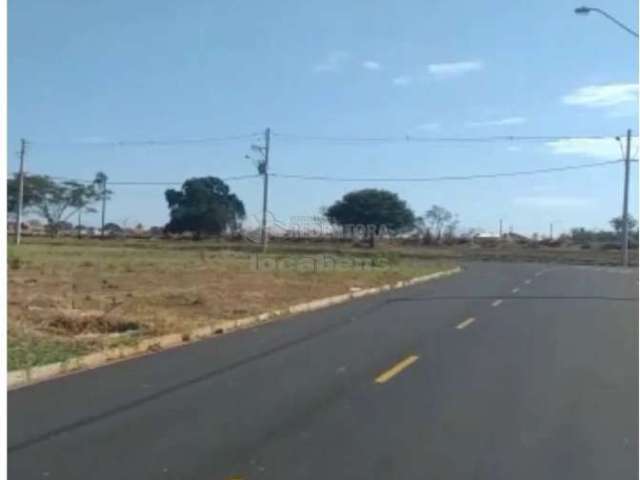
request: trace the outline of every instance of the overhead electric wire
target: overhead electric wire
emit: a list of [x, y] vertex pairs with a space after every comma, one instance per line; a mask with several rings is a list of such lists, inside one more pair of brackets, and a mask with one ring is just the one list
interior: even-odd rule
[[[173, 182], [151, 181], [113, 181], [109, 180], [107, 185], [111, 186], [115, 185], [122, 186], [169, 186], [182, 185], [184, 182]], [[53, 176], [48, 177], [55, 180], [68, 181], [90, 184], [96, 180], [79, 179], [70, 177]], [[223, 181], [234, 181], [247, 179], [260, 177], [262, 175], [256, 174], [234, 176], [219, 178]]]
[[164, 140], [155, 139], [137, 140], [116, 140], [94, 141], [78, 141], [56, 142], [51, 142], [29, 141], [29, 145], [42, 146], [71, 146], [90, 147], [97, 146], [124, 147], [147, 146], [167, 146], [214, 143], [219, 143], [250, 139], [260, 135], [260, 131], [246, 134], [216, 137], [207, 137], [186, 139]]
[[[347, 177], [312, 175], [294, 174], [271, 172], [270, 176], [277, 178], [302, 180], [307, 181], [352, 182], [423, 182], [456, 181], [534, 175], [575, 170], [600, 167], [624, 162], [624, 160], [611, 160], [601, 162], [578, 164], [540, 169], [465, 175], [454, 175], [427, 177]], [[141, 181], [114, 181], [107, 182], [111, 186], [167, 186], [182, 185], [183, 182]], [[222, 181], [235, 181], [262, 177], [260, 174], [249, 174], [240, 176], [221, 177]], [[94, 180], [81, 179], [69, 177], [55, 176], [50, 176], [53, 180], [70, 181], [82, 183], [94, 183]], [[637, 161], [636, 158], [630, 161]]]
[[302, 175], [270, 173], [270, 175], [277, 178], [304, 180], [313, 181], [348, 182], [428, 182], [468, 180], [507, 177], [531, 175], [582, 169], [591, 168], [615, 164], [624, 162], [622, 160], [607, 161], [594, 163], [573, 165], [532, 170], [469, 175], [453, 176], [425, 177], [375, 177], [371, 178], [357, 177], [314, 176]]
[[437, 137], [435, 136], [425, 137], [410, 135], [401, 136], [373, 137], [359, 137], [355, 136], [349, 137], [323, 136], [303, 135], [273, 132], [273, 135], [282, 139], [300, 141], [314, 141], [339, 144], [395, 143], [410, 142], [426, 143], [430, 142], [435, 143], [486, 143], [508, 141], [508, 142], [523, 141], [542, 141], [546, 142], [550, 141], [567, 140], [604, 140], [606, 139], [615, 140], [617, 136], [613, 135], [606, 136], [600, 135], [564, 135], [546, 136], [540, 135], [536, 136], [532, 135], [488, 136], [466, 137], [451, 137], [445, 136]]
[[[353, 136], [323, 136], [273, 132], [272, 135], [283, 140], [321, 142], [346, 145], [353, 144], [406, 143], [483, 143], [500, 142], [535, 141], [582, 140], [600, 140], [609, 139], [614, 140], [620, 135], [517, 135], [462, 137], [440, 136], [419, 136], [415, 135], [367, 137]], [[226, 136], [174, 139], [110, 140], [82, 141], [67, 141], [53, 142], [30, 140], [28, 145], [35, 146], [118, 147], [159, 146], [172, 146], [230, 142], [250, 139], [262, 134], [262, 132], [253, 132], [250, 133]]]

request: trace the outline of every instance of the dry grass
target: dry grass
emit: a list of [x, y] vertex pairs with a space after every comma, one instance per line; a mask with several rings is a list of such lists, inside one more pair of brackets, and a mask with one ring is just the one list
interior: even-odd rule
[[280, 251], [265, 257], [245, 251], [234, 251], [202, 243], [138, 241], [113, 242], [79, 241], [71, 239], [54, 241], [30, 239], [18, 249], [9, 247], [9, 369], [60, 360], [82, 353], [164, 333], [181, 333], [222, 320], [236, 318], [369, 286], [392, 282], [451, 267], [449, 260], [406, 259], [390, 252], [380, 256], [345, 254], [322, 255]]

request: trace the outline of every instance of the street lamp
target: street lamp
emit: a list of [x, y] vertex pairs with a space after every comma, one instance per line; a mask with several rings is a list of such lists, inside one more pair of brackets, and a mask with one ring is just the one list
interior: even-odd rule
[[587, 15], [591, 12], [596, 12], [602, 15], [623, 29], [637, 38], [639, 37], [638, 33], [633, 30], [625, 25], [621, 22], [606, 12], [598, 8], [582, 6], [581, 7], [575, 8], [574, 12], [579, 15]]

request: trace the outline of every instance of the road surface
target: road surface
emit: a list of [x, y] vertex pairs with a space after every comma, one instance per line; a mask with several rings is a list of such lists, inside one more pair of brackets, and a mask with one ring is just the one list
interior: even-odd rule
[[247, 479], [432, 479], [541, 480], [635, 479], [638, 475], [638, 269], [478, 263], [469, 265], [458, 275], [307, 314], [263, 326], [8, 392], [9, 479]]

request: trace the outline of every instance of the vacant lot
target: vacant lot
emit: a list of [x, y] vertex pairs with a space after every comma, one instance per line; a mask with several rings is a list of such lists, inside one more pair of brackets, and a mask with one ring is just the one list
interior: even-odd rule
[[161, 334], [186, 332], [194, 328], [340, 293], [354, 289], [388, 283], [452, 267], [452, 260], [404, 257], [396, 252], [373, 252], [353, 250], [345, 253], [338, 250], [306, 252], [302, 249], [285, 249], [274, 246], [274, 252], [267, 255], [254, 252], [233, 250], [219, 244], [200, 242], [177, 242], [142, 240], [112, 241], [29, 239], [18, 248], [9, 248], [9, 368], [13, 369], [63, 360], [73, 356]]

